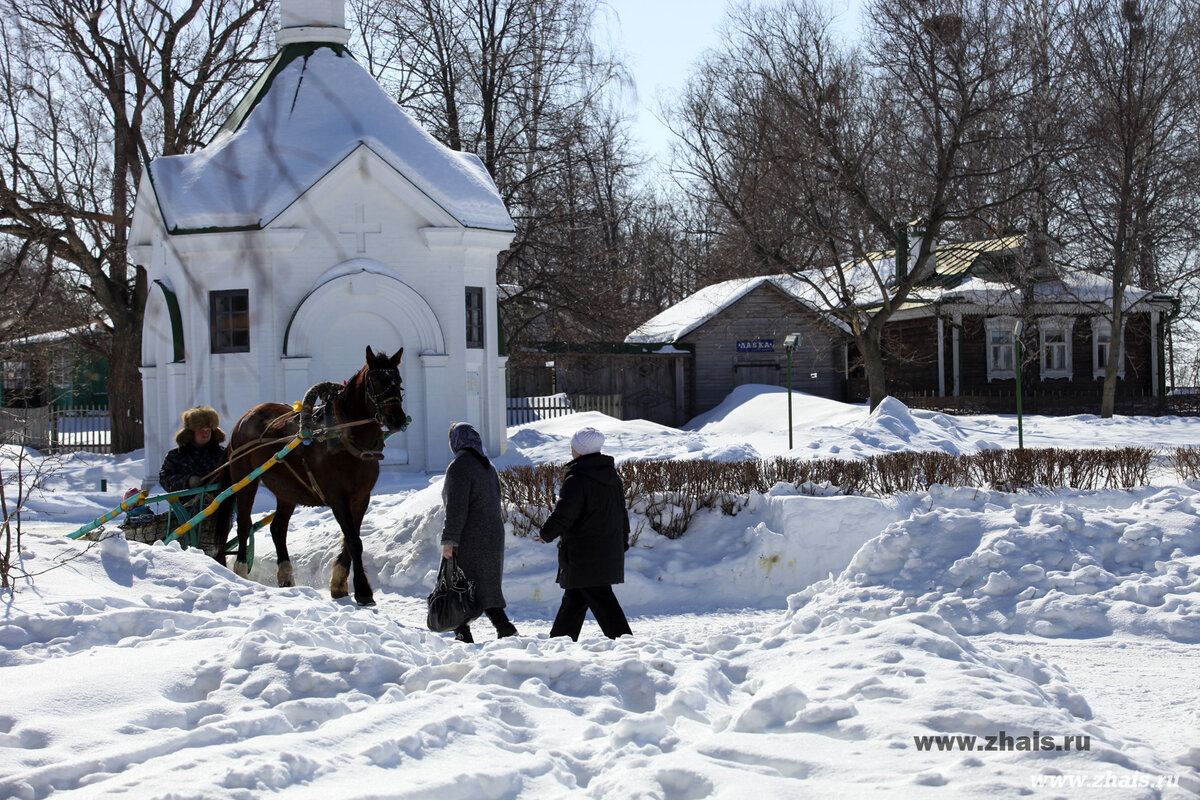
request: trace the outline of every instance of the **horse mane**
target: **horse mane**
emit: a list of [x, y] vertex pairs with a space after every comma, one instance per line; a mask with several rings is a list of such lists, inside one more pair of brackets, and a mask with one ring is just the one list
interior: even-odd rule
[[343, 393], [342, 415], [349, 419], [358, 419], [367, 416], [367, 394], [365, 386], [367, 372], [371, 367], [370, 363], [361, 368], [357, 373], [345, 382]]

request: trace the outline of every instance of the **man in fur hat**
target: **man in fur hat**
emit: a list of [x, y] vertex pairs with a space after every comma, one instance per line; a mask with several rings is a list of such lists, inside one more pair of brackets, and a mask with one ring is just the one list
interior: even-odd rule
[[182, 415], [183, 428], [176, 434], [175, 441], [178, 446], [166, 454], [160, 471], [159, 482], [166, 491], [172, 492], [214, 483], [217, 479], [215, 472], [225, 461], [226, 451], [222, 444], [226, 438], [224, 433], [219, 427], [220, 419], [217, 410], [207, 406], [197, 406], [184, 411]]

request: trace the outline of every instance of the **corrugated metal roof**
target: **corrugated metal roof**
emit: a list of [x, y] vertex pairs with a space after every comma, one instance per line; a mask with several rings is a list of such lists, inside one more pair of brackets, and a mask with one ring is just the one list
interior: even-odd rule
[[[922, 285], [941, 286], [948, 287], [956, 284], [968, 276], [984, 257], [1018, 250], [1024, 246], [1024, 234], [1018, 234], [977, 241], [956, 243], [937, 243], [934, 253], [935, 270], [933, 275], [922, 281]], [[890, 264], [895, 262], [896, 250], [868, 253], [865, 259], [848, 263], [843, 269], [847, 271], [870, 264]]]

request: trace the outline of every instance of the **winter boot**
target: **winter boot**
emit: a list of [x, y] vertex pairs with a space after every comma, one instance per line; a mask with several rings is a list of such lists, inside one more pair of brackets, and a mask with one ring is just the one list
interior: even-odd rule
[[504, 638], [516, 635], [517, 631], [514, 624], [508, 618], [503, 608], [495, 608], [491, 609], [486, 609], [485, 613], [496, 629], [497, 634], [497, 638]]
[[474, 643], [474, 641], [470, 628], [468, 624], [464, 624], [455, 629], [455, 640], [460, 642], [469, 643]]

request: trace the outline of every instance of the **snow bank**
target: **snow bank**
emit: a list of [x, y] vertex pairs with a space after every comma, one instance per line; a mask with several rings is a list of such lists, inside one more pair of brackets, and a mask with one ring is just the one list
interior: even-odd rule
[[[647, 624], [636, 638], [549, 641], [542, 633], [468, 647], [307, 588], [273, 589], [237, 578], [197, 552], [108, 540], [85, 551], [59, 537], [28, 535], [28, 564], [60, 564], [12, 599], [0, 635], [0, 662], [8, 692], [0, 722], [0, 795], [13, 798], [141, 796], [206, 797], [493, 797], [856, 797], [877, 793], [913, 797], [943, 786], [954, 797], [987, 798], [1019, 791], [1040, 775], [1105, 772], [1123, 780], [1155, 779], [1174, 770], [1151, 749], [1095, 718], [1084, 696], [1057, 669], [1035, 658], [981, 650], [936, 614], [839, 620], [800, 635], [784, 619], [768, 626], [750, 618], [727, 633], [657, 632]], [[920, 737], [945, 734], [969, 736], [1029, 736], [1088, 737], [1082, 752], [947, 752], [918, 745]], [[1200, 786], [1184, 774], [1181, 787]]]
[[[909, 514], [912, 500], [838, 496], [818, 497], [798, 494], [795, 488], [782, 484], [766, 495], [755, 493], [735, 517], [716, 511], [701, 511], [683, 537], [673, 540], [656, 534], [639, 515], [630, 515], [634, 542], [626, 558], [626, 581], [617, 591], [624, 607], [634, 613], [652, 613], [663, 608], [688, 608], [691, 612], [733, 607], [780, 608], [786, 596], [841, 571], [861, 545], [896, 518]], [[364, 537], [364, 560], [375, 587], [407, 594], [425, 595], [432, 586], [440, 556], [440, 535], [444, 518], [440, 479], [371, 518], [371, 528]], [[510, 535], [506, 540], [504, 595], [510, 604], [539, 607], [540, 613], [553, 614], [562, 593], [554, 581], [557, 570], [557, 547]], [[314, 519], [312, 524], [294, 526], [288, 540], [297, 582], [320, 590], [328, 579], [329, 565], [341, 547], [336, 525]], [[273, 584], [276, 566], [273, 550], [261, 541], [251, 578]]]
[[808, 631], [842, 618], [867, 618], [929, 612], [947, 620], [959, 633], [1026, 632], [1046, 636], [1097, 637], [1117, 632], [1166, 638], [1180, 642], [1200, 642], [1200, 606], [1195, 599], [1200, 580], [1200, 498], [1194, 489], [1179, 487], [1122, 492], [1056, 493], [1045, 498], [935, 486], [917, 505], [926, 509], [892, 523], [860, 549], [837, 578], [823, 581], [788, 599], [795, 631]]
[[[108, 540], [92, 546], [61, 535], [112, 505], [141, 462], [87, 455], [46, 477], [28, 509], [19, 563], [37, 576], [6, 597], [0, 629], [0, 796], [17, 798], [137, 796], [174, 797], [626, 798], [930, 796], [985, 798], [1039, 794], [1043, 778], [1102, 777], [1110, 797], [1180, 798], [1200, 793], [1194, 718], [1164, 710], [1195, 707], [1190, 644], [1197, 640], [1198, 486], [1015, 495], [944, 487], [890, 498], [813, 497], [784, 486], [753, 496], [736, 516], [702, 513], [684, 538], [669, 541], [643, 528], [627, 559], [627, 581], [615, 589], [629, 611], [635, 636], [609, 642], [589, 620], [579, 643], [546, 637], [557, 599], [555, 547], [509, 537], [505, 588], [520, 636], [496, 641], [485, 622], [475, 627], [479, 645], [462, 646], [424, 629], [424, 603], [438, 560], [441, 476], [382, 476], [363, 530], [368, 570], [378, 588], [376, 610], [330, 600], [324, 583], [341, 538], [328, 510], [298, 509], [289, 542], [300, 587], [276, 589], [269, 535], [260, 534], [253, 581], [242, 580], [197, 551]], [[734, 433], [754, 412], [775, 425], [781, 393], [748, 390], [745, 404], [695, 430], [678, 431], [590, 414], [514, 430], [513, 464], [564, 459], [570, 434], [581, 423], [602, 428], [618, 458], [780, 454], [778, 431]], [[804, 454], [885, 452], [926, 442], [960, 450], [1006, 440], [1013, 421], [995, 416], [954, 420], [886, 404], [872, 416], [849, 406], [847, 420], [799, 436]], [[1027, 419], [1025, 441], [1176, 443], [1198, 435], [1192, 423]], [[1075, 653], [1086, 636], [1112, 654], [1112, 675], [1065, 670], [1028, 651], [1047, 641], [1033, 633], [1056, 636]], [[1087, 750], [985, 751], [987, 736], [1087, 738]], [[1128, 707], [1151, 710], [1156, 735], [1131, 735]], [[1145, 691], [1142, 705], [1121, 702], [1115, 676]], [[930, 736], [964, 737], [954, 749], [923, 746]], [[1117, 714], [1097, 712], [1116, 695]], [[1148, 676], [1147, 657], [1167, 671]]]

